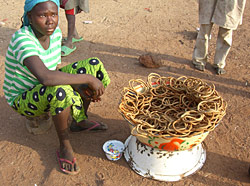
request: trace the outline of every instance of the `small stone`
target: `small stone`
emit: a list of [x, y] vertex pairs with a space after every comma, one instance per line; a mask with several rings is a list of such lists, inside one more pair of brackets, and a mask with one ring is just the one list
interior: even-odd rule
[[155, 56], [148, 54], [144, 54], [146, 55], [141, 55], [139, 58], [139, 60], [140, 64], [141, 64], [146, 67], [149, 68], [160, 68], [158, 67], [162, 66], [161, 60], [156, 56]]

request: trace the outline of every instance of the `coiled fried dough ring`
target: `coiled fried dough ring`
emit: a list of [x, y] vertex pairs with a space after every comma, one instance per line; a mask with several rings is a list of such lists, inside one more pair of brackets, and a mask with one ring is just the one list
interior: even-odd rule
[[213, 130], [225, 115], [227, 104], [217, 92], [214, 85], [209, 85], [200, 79], [192, 77], [187, 77], [183, 76], [178, 78], [170, 77], [162, 77], [158, 74], [152, 72], [148, 77], [146, 82], [140, 79], [129, 81], [129, 87], [124, 88], [118, 110], [125, 118], [127, 120], [135, 126], [131, 131], [132, 135], [142, 136], [165, 137], [173, 136], [178, 137], [189, 137]]

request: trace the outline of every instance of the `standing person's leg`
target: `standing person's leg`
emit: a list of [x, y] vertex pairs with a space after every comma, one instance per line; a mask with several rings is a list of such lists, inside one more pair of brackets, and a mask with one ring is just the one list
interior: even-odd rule
[[73, 44], [75, 42], [77, 42], [83, 40], [83, 38], [81, 37], [79, 37], [76, 27], [76, 14], [81, 12], [78, 7], [77, 7], [70, 10], [65, 10], [66, 20], [67, 18], [67, 39], [66, 37], [63, 41], [62, 52], [62, 56], [66, 56], [73, 52], [76, 48]]
[[71, 10], [65, 11], [66, 17], [68, 24], [68, 37], [71, 42], [72, 40], [72, 43], [83, 40], [83, 38], [79, 36], [78, 31], [77, 33], [76, 22], [76, 15], [82, 12], [82, 10], [78, 7], [75, 8]]
[[[67, 39], [63, 42], [67, 44], [67, 42], [72, 45], [75, 42], [83, 40], [83, 38], [79, 36], [79, 35], [76, 28], [76, 14], [71, 13], [73, 14], [66, 13], [69, 11], [65, 11], [65, 13], [68, 25], [67, 26], [68, 33], [67, 34]], [[76, 13], [80, 13], [81, 12], [80, 10]]]
[[72, 39], [73, 39], [73, 35], [75, 28], [75, 15], [71, 15], [66, 13], [66, 10], [65, 12], [68, 26], [67, 27], [68, 32], [67, 35], [67, 40], [66, 38], [63, 42], [61, 55], [63, 56], [67, 56], [68, 55], [74, 51], [76, 50], [76, 48], [73, 44]]
[[217, 74], [225, 74], [226, 72], [224, 69], [224, 68], [226, 64], [226, 58], [230, 50], [232, 43], [232, 38], [233, 30], [220, 27], [219, 28], [218, 36], [216, 44], [216, 50], [214, 60], [214, 67], [216, 71]]
[[203, 71], [205, 70], [205, 67], [207, 60], [208, 55], [209, 39], [211, 32], [211, 30], [213, 25], [212, 23], [210, 24], [201, 24], [200, 27], [196, 41], [195, 47], [193, 53], [193, 58], [192, 62], [194, 65], [196, 69]]
[[73, 45], [72, 40], [73, 37], [75, 32], [75, 25], [76, 17], [77, 16], [68, 14], [65, 12], [66, 17], [68, 25], [67, 28], [67, 33], [68, 31], [67, 36], [67, 40], [65, 41], [65, 45], [68, 44], [72, 45], [71, 46]]

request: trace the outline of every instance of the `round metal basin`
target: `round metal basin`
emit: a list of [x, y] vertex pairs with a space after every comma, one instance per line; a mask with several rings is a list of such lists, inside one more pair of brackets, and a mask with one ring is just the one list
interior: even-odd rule
[[153, 148], [146, 145], [140, 142], [136, 137], [131, 135], [127, 139], [125, 143], [125, 149], [124, 156], [130, 167], [138, 174], [145, 177], [161, 181], [178, 181], [183, 178], [194, 173], [198, 170], [204, 165], [206, 158], [206, 152], [201, 143], [192, 148], [188, 150], [180, 151], [170, 151], [160, 150], [157, 148]]

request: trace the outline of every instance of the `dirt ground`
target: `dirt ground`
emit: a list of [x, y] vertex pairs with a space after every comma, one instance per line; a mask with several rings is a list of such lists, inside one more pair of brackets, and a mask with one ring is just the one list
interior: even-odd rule
[[[127, 186], [186, 185], [190, 186], [211, 185], [225, 186], [250, 185], [250, 177], [247, 172], [250, 164], [250, 77], [249, 73], [250, 67], [249, 61], [250, 57], [250, 4], [248, 0], [247, 2], [242, 25], [234, 32], [232, 48], [227, 59], [226, 74], [221, 76], [216, 75], [211, 66], [216, 42], [217, 27], [213, 27], [210, 49], [210, 61], [205, 72], [196, 71], [191, 64], [191, 59], [197, 33], [198, 21], [198, 5], [196, 0], [185, 1], [181, 0], [129, 0], [106, 0], [105, 2], [100, 0], [90, 1], [90, 13], [77, 15], [77, 27], [80, 35], [84, 37], [84, 41], [76, 44], [77, 49], [73, 54], [62, 59], [62, 66], [89, 57], [98, 57], [103, 61], [111, 79], [111, 83], [106, 90], [101, 103], [93, 103], [90, 108], [89, 113], [91, 119], [107, 123], [110, 129], [102, 133], [84, 133], [70, 134], [72, 145], [81, 170], [80, 174], [73, 176], [68, 176], [60, 172], [55, 152], [58, 147], [58, 142], [54, 126], [45, 134], [36, 136], [27, 132], [25, 125], [25, 119], [10, 109], [5, 100], [2, 87], [4, 76], [4, 67], [5, 53], [12, 35], [21, 25], [20, 18], [23, 13], [24, 0], [10, 0], [6, 1], [0, 0], [1, 7], [0, 18], [6, 24], [0, 27], [0, 81], [1, 85], [0, 92], [0, 163], [0, 185], [58, 186], [66, 185], [83, 186], [103, 186], [118, 185]], [[123, 87], [128, 85], [128, 80], [140, 78], [145, 80], [150, 72], [158, 73], [163, 76], [192, 76], [200, 78], [206, 82], [215, 84], [217, 90], [228, 103], [227, 114], [217, 128], [209, 134], [205, 141], [207, 145], [207, 158], [204, 166], [193, 175], [187, 177], [177, 182], [161, 182], [143, 177], [135, 173], [129, 166], [124, 158], [115, 162], [107, 160], [102, 148], [104, 142], [111, 139], [125, 141], [130, 134], [128, 124], [117, 111], [119, 101]], [[159, 69], [145, 68], [138, 63], [138, 56], [150, 52], [160, 57], [164, 65]], [[60, 10], [60, 26], [65, 37], [66, 35], [66, 21], [63, 10]], [[92, 24], [84, 24], [83, 21], [92, 21]]]

